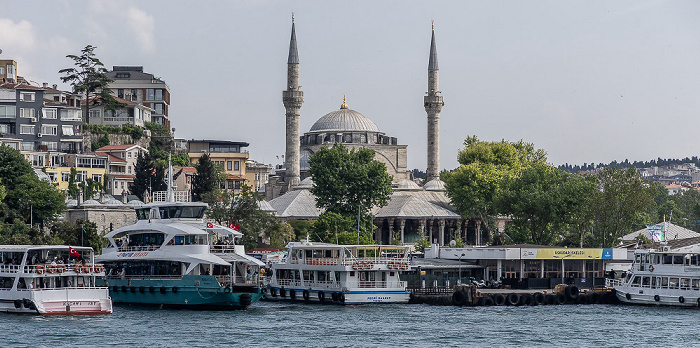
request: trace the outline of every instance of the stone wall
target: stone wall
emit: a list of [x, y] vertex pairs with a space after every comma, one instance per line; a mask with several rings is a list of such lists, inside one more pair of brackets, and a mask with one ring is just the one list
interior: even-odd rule
[[100, 234], [105, 234], [110, 232], [110, 223], [113, 230], [136, 223], [137, 219], [134, 209], [130, 206], [124, 205], [125, 206], [109, 207], [81, 207], [69, 209], [67, 210], [65, 219], [73, 223], [80, 219], [92, 222], [97, 224], [97, 232]]
[[[134, 144], [139, 145], [147, 149], [149, 146], [150, 140], [150, 136], [146, 134], [151, 132], [147, 130], [144, 130], [144, 136], [137, 140], [133, 140], [131, 135], [125, 134], [107, 134], [110, 141], [110, 145]], [[101, 133], [95, 133], [85, 132], [83, 135], [83, 147], [86, 152], [91, 152], [91, 145], [93, 141], [97, 141], [105, 135]]]

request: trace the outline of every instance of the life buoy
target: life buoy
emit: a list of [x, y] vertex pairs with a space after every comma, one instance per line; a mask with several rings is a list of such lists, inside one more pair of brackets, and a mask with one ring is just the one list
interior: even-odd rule
[[366, 261], [365, 269], [370, 270], [374, 268], [374, 263], [372, 261], [368, 261], [367, 263]]
[[57, 265], [57, 272], [60, 274], [65, 272], [66, 266], [62, 264], [58, 264], [60, 265]]
[[45, 270], [44, 266], [40, 265], [38, 266], [36, 266], [36, 273], [40, 274], [44, 274]]
[[388, 262], [387, 267], [389, 269], [394, 269], [394, 262]]
[[648, 270], [650, 271], [648, 272], [652, 272], [654, 271], [654, 267], [653, 265], [649, 265]]
[[56, 273], [57, 269], [57, 266], [55, 265], [50, 265], [47, 267], [47, 271], [52, 274]]
[[74, 267], [74, 271], [77, 273], [82, 273], [83, 266], [79, 264]]
[[364, 262], [360, 262], [359, 264], [359, 268], [358, 269], [362, 270], [366, 269], [366, 264], [368, 263]]
[[356, 270], [360, 269], [360, 265], [361, 266], [359, 262], [354, 262], [352, 267], [355, 271]]
[[84, 266], [82, 270], [84, 274], [85, 273], [90, 273], [92, 269], [92, 265], [88, 264]]
[[307, 301], [310, 299], [310, 295], [308, 290], [304, 290], [303, 293], [303, 299]]
[[94, 265], [94, 272], [97, 273], [102, 273], [104, 269], [105, 268], [101, 265]]

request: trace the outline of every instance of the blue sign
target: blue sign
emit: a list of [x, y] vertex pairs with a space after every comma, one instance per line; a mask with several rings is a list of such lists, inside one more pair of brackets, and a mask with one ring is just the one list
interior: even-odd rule
[[612, 254], [613, 256], [612, 249], [610, 248], [604, 248], [602, 251], [602, 255], [601, 259], [606, 259], [611, 260], [613, 259]]

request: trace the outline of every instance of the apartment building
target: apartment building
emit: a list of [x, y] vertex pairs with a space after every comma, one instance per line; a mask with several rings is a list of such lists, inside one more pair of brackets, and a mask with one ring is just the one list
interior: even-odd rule
[[113, 66], [113, 69], [106, 75], [114, 81], [109, 86], [112, 90], [117, 98], [121, 98], [148, 107], [153, 110], [151, 117], [152, 121], [170, 128], [169, 114], [170, 94], [170, 89], [166, 82], [150, 73], [144, 73], [142, 66]]
[[245, 164], [249, 157], [249, 153], [242, 148], [248, 147], [250, 143], [219, 140], [190, 140], [188, 143], [188, 155], [193, 163], [196, 163], [202, 155], [206, 153], [210, 156], [211, 161], [223, 167], [226, 174], [226, 181], [224, 184], [224, 188], [238, 193], [246, 178], [246, 166]]
[[121, 195], [129, 192], [129, 186], [134, 180], [136, 163], [139, 155], [148, 153], [148, 150], [138, 145], [131, 144], [125, 145], [108, 145], [95, 150], [95, 154], [105, 156], [109, 159], [108, 172], [107, 192], [114, 195]]

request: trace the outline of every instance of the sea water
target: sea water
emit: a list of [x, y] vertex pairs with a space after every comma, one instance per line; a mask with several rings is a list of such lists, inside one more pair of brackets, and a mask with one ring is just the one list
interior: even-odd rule
[[66, 316], [46, 317], [0, 313], [0, 341], [3, 347], [81, 347], [104, 346], [135, 347], [430, 347], [636, 347], [654, 346], [677, 347], [700, 346], [700, 313], [697, 309], [614, 305], [559, 305], [524, 307], [462, 307], [419, 305], [370, 305], [348, 306], [258, 302], [247, 310], [219, 311], [174, 310], [115, 305], [113, 315], [91, 316]]

